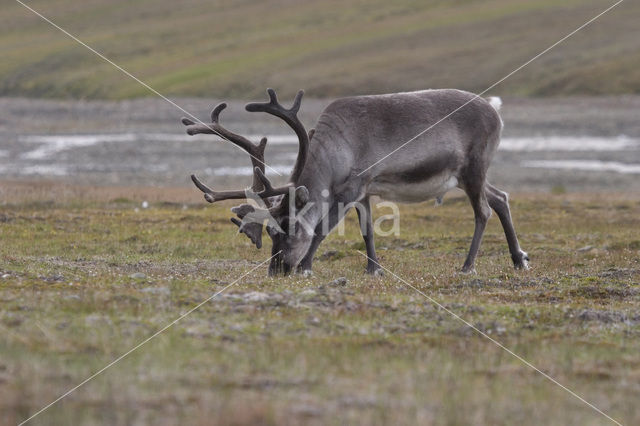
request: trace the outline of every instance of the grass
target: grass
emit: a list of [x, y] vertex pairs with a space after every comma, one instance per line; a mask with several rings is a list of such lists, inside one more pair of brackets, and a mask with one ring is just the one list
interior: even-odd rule
[[[348, 217], [345, 236], [333, 235], [319, 248], [314, 277], [268, 278], [262, 267], [33, 420], [33, 424], [346, 424], [607, 424], [606, 419], [388, 275], [376, 279], [363, 274], [365, 260], [358, 252], [362, 246], [354, 214]], [[269, 256], [268, 250], [258, 251], [229, 224], [228, 205], [210, 207], [197, 201], [196, 190], [146, 188], [98, 188], [53, 186], [29, 193], [19, 184], [5, 182], [0, 217], [0, 414], [3, 424], [18, 423]], [[498, 219], [491, 218], [474, 276], [457, 275], [473, 232], [471, 210], [466, 201], [453, 195], [438, 209], [427, 204], [401, 207], [401, 235], [376, 239], [382, 264], [626, 425], [640, 421], [640, 283], [639, 249], [640, 197], [624, 195], [556, 194], [514, 194], [511, 203], [521, 242], [532, 258], [532, 271], [513, 271]], [[140, 207], [141, 199], [151, 201], [148, 210]], [[343, 275], [347, 284], [332, 282]]]
[[[274, 87], [288, 97], [302, 86], [311, 96], [323, 98], [349, 94], [377, 93], [440, 87], [455, 87], [479, 92], [611, 5], [610, 1], [598, 0], [561, 2], [533, 0], [514, 2], [504, 0], [445, 2], [404, 0], [392, 2], [377, 0], [362, 2], [292, 2], [283, 0], [230, 2], [185, 0], [178, 8], [172, 1], [136, 2], [53, 0], [36, 0], [28, 4], [161, 92], [171, 96], [245, 97], [262, 96], [265, 87]], [[0, 96], [124, 99], [152, 95], [145, 89], [14, 1], [9, 3], [0, 17], [0, 49], [4, 57], [0, 65]], [[542, 96], [555, 95], [639, 93], [640, 81], [636, 17], [640, 9], [637, 1], [624, 3], [496, 88], [495, 93]]]

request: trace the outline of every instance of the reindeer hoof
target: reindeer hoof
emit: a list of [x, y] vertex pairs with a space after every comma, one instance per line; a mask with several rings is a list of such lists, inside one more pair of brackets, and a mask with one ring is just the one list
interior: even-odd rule
[[305, 278], [308, 278], [313, 276], [314, 275], [312, 270], [308, 269], [301, 271], [301, 275]]
[[519, 258], [515, 258], [515, 257], [512, 259], [514, 263], [514, 268], [517, 270], [528, 270], [530, 269], [529, 264], [529, 257], [527, 253], [523, 251], [521, 251], [520, 256]]
[[384, 276], [384, 271], [380, 268], [371, 269], [367, 268], [366, 273], [371, 276], [376, 277], [380, 277]]
[[463, 267], [460, 272], [460, 274], [465, 275], [476, 275], [477, 273], [475, 269], [475, 267]]

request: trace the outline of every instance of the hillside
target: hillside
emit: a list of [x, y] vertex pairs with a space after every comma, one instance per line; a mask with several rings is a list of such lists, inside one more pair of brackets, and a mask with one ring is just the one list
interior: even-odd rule
[[[493, 0], [489, 1], [345, 1], [299, 2], [283, 0], [269, 1], [180, 1], [161, 0], [132, 2], [104, 0], [29, 0], [28, 4], [166, 95], [246, 98], [263, 94], [266, 86], [276, 87], [285, 96], [302, 87], [313, 97], [329, 97], [359, 93], [374, 93], [450, 86], [479, 92], [613, 3], [606, 1]], [[148, 96], [150, 92], [12, 0], [3, 5], [0, 21], [0, 96], [121, 99]], [[627, 1], [496, 88], [492, 93], [531, 96], [640, 93], [640, 39], [637, 22], [640, 11], [640, 2]]]

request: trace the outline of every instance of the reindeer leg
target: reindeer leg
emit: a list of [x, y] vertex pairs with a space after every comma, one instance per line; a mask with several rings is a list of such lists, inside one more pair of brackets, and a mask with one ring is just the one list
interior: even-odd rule
[[361, 232], [365, 243], [367, 256], [368, 259], [366, 273], [378, 276], [382, 274], [382, 270], [378, 264], [378, 260], [375, 252], [374, 235], [370, 202], [370, 201], [368, 196], [364, 198], [356, 209], [360, 225]]
[[325, 235], [324, 235], [316, 229], [316, 232], [311, 243], [309, 250], [300, 263], [297, 268], [297, 272], [302, 274], [308, 276], [312, 275], [312, 268], [313, 258], [317, 249], [322, 241], [325, 239]]
[[[308, 276], [312, 274], [312, 264], [315, 253], [321, 242], [325, 239], [327, 235], [326, 231], [331, 231], [335, 225], [339, 222], [338, 211], [337, 207], [332, 207], [328, 213], [328, 217], [323, 219], [317, 226], [314, 231], [314, 235], [309, 249], [297, 268], [297, 272], [301, 273]], [[323, 221], [328, 220], [328, 226], [324, 230]]]
[[512, 221], [508, 200], [508, 194], [498, 189], [487, 182], [485, 185], [485, 193], [490, 206], [497, 214], [501, 222], [508, 244], [513, 263], [516, 269], [529, 269], [528, 263], [529, 259], [528, 254], [521, 250]]
[[489, 218], [491, 215], [491, 211], [484, 190], [484, 181], [479, 185], [472, 185], [474, 186], [464, 188], [469, 198], [474, 211], [475, 219], [475, 228], [469, 252], [462, 269], [462, 273], [474, 273], [475, 269], [474, 265], [481, 242], [484, 231]]
[[[327, 217], [323, 219], [314, 230], [315, 234], [307, 252], [297, 268], [297, 272], [307, 275], [311, 275], [313, 258], [317, 249], [328, 233], [338, 224], [342, 217], [351, 207], [342, 211], [337, 205], [333, 205], [329, 211]], [[362, 203], [355, 203], [356, 209], [367, 250], [367, 254], [369, 258], [367, 269], [368, 273], [379, 275], [381, 274], [381, 269], [373, 261], [377, 262], [373, 240], [373, 229], [369, 199], [367, 196]], [[328, 223], [323, 223], [328, 220]]]

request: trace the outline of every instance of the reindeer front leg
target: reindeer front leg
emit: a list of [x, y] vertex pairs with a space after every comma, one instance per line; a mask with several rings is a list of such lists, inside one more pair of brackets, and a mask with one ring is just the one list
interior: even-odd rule
[[341, 219], [341, 210], [338, 204], [334, 202], [329, 209], [327, 216], [323, 218], [314, 230], [314, 236], [309, 249], [297, 268], [297, 272], [304, 274], [306, 276], [312, 275], [312, 268], [313, 258], [321, 242], [325, 239], [327, 235], [338, 223]]
[[313, 238], [311, 245], [307, 253], [300, 263], [297, 268], [297, 272], [301, 273], [305, 276], [312, 276], [312, 268], [313, 258], [317, 249], [322, 241], [325, 239], [325, 235], [324, 235], [316, 229], [316, 233]]

